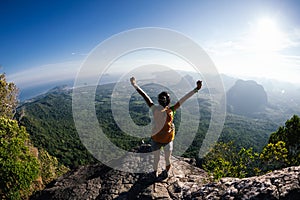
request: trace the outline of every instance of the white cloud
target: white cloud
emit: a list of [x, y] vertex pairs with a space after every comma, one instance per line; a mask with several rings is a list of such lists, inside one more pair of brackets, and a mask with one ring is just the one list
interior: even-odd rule
[[7, 75], [7, 79], [10, 81], [14, 82], [18, 87], [22, 88], [33, 87], [31, 86], [41, 85], [53, 82], [58, 82], [66, 80], [74, 79], [75, 78], [82, 61], [73, 61], [71, 62], [57, 63], [53, 64], [49, 64], [24, 70], [25, 71], [20, 71], [13, 74]]
[[[80, 71], [80, 81], [78, 78], [79, 83], [90, 84], [99, 81], [101, 74], [98, 74], [105, 68], [101, 68], [102, 62], [101, 58], [95, 56], [90, 59], [83, 61], [75, 61], [60, 63], [49, 64], [37, 67], [35, 67], [7, 75], [7, 79], [14, 82], [20, 88], [25, 88], [52, 83], [57, 83], [68, 80], [75, 80], [75, 79]], [[168, 67], [174, 70], [183, 69], [187, 70], [192, 68], [187, 62], [183, 60], [179, 57], [166, 52], [160, 51], [154, 51], [146, 50], [144, 51], [137, 51], [119, 58], [112, 63], [104, 70], [107, 70], [101, 73], [105, 74], [107, 73], [112, 74], [116, 73], [124, 75], [130, 73], [135, 69], [145, 65], [156, 64]]]
[[[256, 34], [254, 30], [250, 29], [248, 33], [242, 34], [238, 37], [225, 40], [217, 40], [209, 41], [205, 44], [205, 48], [215, 63], [220, 72], [237, 76], [252, 76], [269, 78], [283, 80], [293, 82], [300, 82], [299, 78], [300, 74], [300, 29], [289, 30], [289, 32], [285, 32], [282, 30], [277, 30], [273, 27], [270, 31], [266, 29], [264, 33], [258, 33], [262, 35], [254, 35]], [[272, 31], [276, 30], [277, 34], [272, 35]], [[265, 39], [257, 42], [256, 39]]]

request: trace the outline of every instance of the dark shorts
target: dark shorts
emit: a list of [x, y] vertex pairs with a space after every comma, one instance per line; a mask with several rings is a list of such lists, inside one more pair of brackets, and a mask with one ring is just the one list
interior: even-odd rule
[[173, 141], [172, 141], [168, 143], [160, 143], [156, 142], [151, 139], [151, 147], [152, 151], [155, 151], [161, 149], [162, 146], [164, 149], [164, 151], [171, 152], [173, 149]]

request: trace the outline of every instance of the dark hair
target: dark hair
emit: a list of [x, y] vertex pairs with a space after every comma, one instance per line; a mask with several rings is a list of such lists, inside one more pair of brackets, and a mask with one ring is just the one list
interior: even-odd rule
[[164, 91], [162, 92], [158, 95], [158, 102], [161, 106], [165, 107], [169, 105], [170, 103], [170, 97], [168, 93]]

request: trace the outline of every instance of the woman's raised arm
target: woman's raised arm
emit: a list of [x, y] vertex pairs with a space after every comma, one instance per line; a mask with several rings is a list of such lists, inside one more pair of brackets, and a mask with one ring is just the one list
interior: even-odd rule
[[173, 107], [174, 110], [177, 110], [185, 101], [196, 93], [199, 91], [197, 90], [200, 90], [202, 86], [202, 81], [198, 80], [196, 83], [197, 87], [196, 85], [196, 88], [191, 91], [181, 98]]
[[130, 80], [130, 81], [132, 85], [137, 91], [144, 99], [149, 107], [153, 106], [154, 104], [150, 97], [137, 85], [135, 77], [131, 77]]

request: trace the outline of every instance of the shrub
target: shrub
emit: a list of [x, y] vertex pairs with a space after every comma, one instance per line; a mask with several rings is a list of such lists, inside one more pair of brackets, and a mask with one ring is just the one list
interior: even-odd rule
[[26, 132], [24, 127], [19, 127], [17, 121], [4, 118], [0, 116], [0, 178], [0, 199], [20, 199], [22, 195], [27, 195], [26, 192], [30, 187], [32, 182], [38, 177], [39, 171], [39, 163], [36, 157], [35, 158], [29, 149], [30, 144], [29, 141], [29, 136]]

